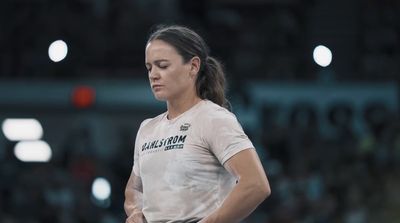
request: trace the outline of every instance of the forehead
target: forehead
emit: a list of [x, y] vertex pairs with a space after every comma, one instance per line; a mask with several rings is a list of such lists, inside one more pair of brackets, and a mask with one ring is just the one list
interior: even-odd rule
[[166, 59], [167, 58], [175, 57], [179, 56], [178, 53], [174, 47], [170, 44], [164, 41], [160, 40], [152, 40], [147, 44], [145, 52], [146, 56], [146, 60]]

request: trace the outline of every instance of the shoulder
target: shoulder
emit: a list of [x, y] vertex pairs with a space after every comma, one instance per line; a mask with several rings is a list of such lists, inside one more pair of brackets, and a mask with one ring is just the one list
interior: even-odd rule
[[219, 105], [218, 105], [211, 101], [207, 100], [205, 100], [205, 102], [202, 107], [200, 113], [199, 111], [199, 116], [205, 120], [211, 120], [209, 121], [224, 119], [236, 119], [236, 117], [232, 112], [225, 108]]
[[202, 126], [206, 129], [212, 129], [219, 128], [225, 126], [229, 126], [229, 127], [238, 125], [239, 124], [237, 119], [235, 115], [227, 109], [216, 104], [210, 101], [206, 100], [199, 111], [197, 116], [198, 120], [201, 120]]

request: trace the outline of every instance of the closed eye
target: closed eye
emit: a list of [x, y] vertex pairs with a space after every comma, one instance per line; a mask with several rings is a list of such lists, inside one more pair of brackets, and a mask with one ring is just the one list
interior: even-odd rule
[[158, 67], [162, 69], [164, 69], [168, 68], [168, 65], [159, 65]]
[[166, 60], [157, 60], [156, 62], [155, 60], [155, 65], [161, 69], [164, 69], [168, 68], [169, 64], [170, 65], [168, 61]]
[[151, 72], [152, 67], [150, 66], [146, 66], [146, 70], [149, 72]]
[[[163, 59], [162, 60], [158, 60], [154, 61], [154, 65], [161, 69], [167, 69], [169, 66], [170, 65], [167, 60]], [[152, 68], [152, 64], [150, 63], [146, 63], [146, 68], [148, 72], [151, 72]]]

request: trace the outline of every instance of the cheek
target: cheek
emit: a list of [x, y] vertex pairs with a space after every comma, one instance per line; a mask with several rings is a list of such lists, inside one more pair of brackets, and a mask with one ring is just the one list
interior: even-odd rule
[[169, 79], [168, 80], [169, 83], [175, 86], [184, 85], [186, 82], [187, 84], [188, 75], [185, 71], [184, 69], [175, 69], [170, 71], [164, 76]]
[[189, 77], [187, 76], [189, 75], [181, 74], [181, 76], [180, 76], [175, 79], [175, 83], [174, 83], [176, 88], [182, 90], [184, 90], [188, 88], [193, 84]]
[[184, 66], [180, 65], [182, 66], [176, 66], [168, 70], [165, 70], [162, 75], [162, 79], [164, 79], [164, 82], [167, 86], [168, 92], [172, 94], [175, 94], [180, 92], [185, 91], [186, 88], [190, 87], [191, 84], [193, 84], [193, 79], [190, 78], [188, 68]]

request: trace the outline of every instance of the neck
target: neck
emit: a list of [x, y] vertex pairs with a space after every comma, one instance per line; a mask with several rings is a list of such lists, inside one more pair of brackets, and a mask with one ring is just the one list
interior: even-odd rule
[[202, 100], [201, 98], [200, 98], [196, 95], [191, 95], [193, 96], [188, 96], [180, 99], [175, 100], [171, 100], [167, 101], [168, 117], [168, 119], [172, 119], [178, 116], [188, 110]]

